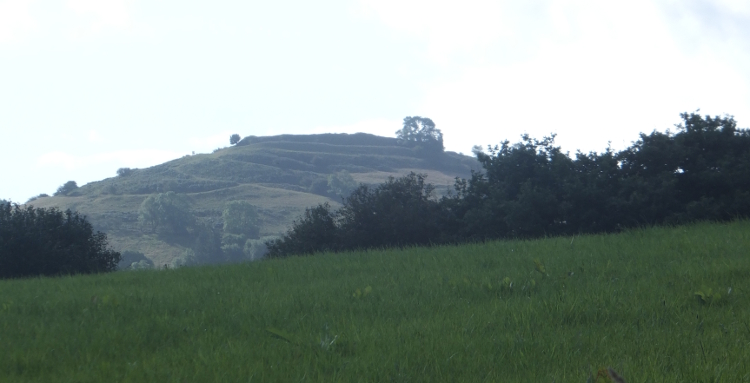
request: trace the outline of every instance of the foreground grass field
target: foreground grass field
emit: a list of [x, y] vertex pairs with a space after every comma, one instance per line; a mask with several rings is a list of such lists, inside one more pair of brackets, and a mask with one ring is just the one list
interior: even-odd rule
[[0, 281], [0, 381], [15, 382], [441, 382], [579, 382], [594, 381], [599, 369], [610, 366], [629, 382], [750, 382], [750, 221], [727, 224], [702, 224], [686, 227], [637, 230], [618, 235], [501, 242], [465, 246], [323, 255], [230, 266], [134, 272], [67, 278]]

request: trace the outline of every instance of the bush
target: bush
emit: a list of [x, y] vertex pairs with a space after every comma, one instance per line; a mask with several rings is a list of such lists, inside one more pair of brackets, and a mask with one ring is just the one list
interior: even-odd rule
[[117, 270], [125, 270], [138, 269], [153, 268], [154, 265], [152, 261], [146, 257], [143, 253], [135, 251], [126, 250], [121, 253], [121, 258], [117, 266]]
[[37, 209], [31, 206], [21, 207], [16, 204], [5, 204], [0, 204], [0, 278], [14, 278], [38, 276], [52, 276], [70, 274], [82, 274], [115, 271], [121, 258], [120, 253], [109, 249], [106, 234], [93, 231], [92, 226], [85, 218], [69, 210], [62, 212], [57, 209]]
[[174, 234], [184, 234], [188, 227], [192, 226], [194, 222], [194, 218], [189, 211], [189, 203], [186, 196], [171, 191], [166, 193], [153, 194], [147, 197], [143, 202], [139, 210], [139, 221], [141, 225], [150, 228], [153, 233], [159, 230], [165, 230]]
[[56, 196], [62, 195], [66, 195], [74, 190], [78, 188], [78, 186], [76, 182], [71, 180], [60, 186], [54, 194]]
[[[255, 239], [259, 238], [259, 218], [257, 208], [253, 205], [245, 201], [231, 201], [225, 204], [225, 208], [222, 214], [222, 218], [224, 222], [223, 229], [224, 233], [243, 235], [250, 239]], [[244, 239], [240, 242], [244, 243]]]
[[269, 257], [280, 257], [295, 254], [310, 254], [323, 251], [336, 249], [337, 233], [335, 214], [328, 203], [325, 203], [313, 208], [307, 208], [301, 220], [293, 222], [292, 229], [286, 234], [280, 238], [272, 240], [266, 242]]
[[235, 145], [240, 141], [241, 137], [237, 134], [232, 134], [230, 137], [230, 143], [231, 145]]
[[117, 176], [123, 177], [131, 175], [133, 173], [133, 169], [129, 168], [120, 168], [116, 170]]
[[38, 195], [30, 198], [25, 202], [28, 203], [29, 203], [39, 198], [42, 198], [49, 197], [49, 195], [44, 193], [42, 193]]

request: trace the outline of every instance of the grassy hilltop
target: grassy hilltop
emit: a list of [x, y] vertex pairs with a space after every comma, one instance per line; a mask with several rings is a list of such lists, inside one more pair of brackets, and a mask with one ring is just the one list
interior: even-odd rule
[[0, 381], [25, 382], [484, 382], [610, 382], [603, 374], [610, 366], [629, 382], [748, 382], [750, 374], [750, 221], [722, 224], [701, 224], [684, 227], [634, 230], [615, 235], [598, 235], [530, 241], [506, 241], [472, 245], [319, 255], [241, 264], [71, 277], [0, 281]]
[[285, 135], [265, 137], [246, 137], [235, 146], [217, 150], [212, 153], [188, 156], [145, 169], [135, 169], [129, 174], [87, 184], [64, 196], [40, 198], [30, 203], [37, 207], [55, 207], [76, 210], [87, 216], [97, 229], [106, 232], [114, 249], [121, 251], [130, 250], [143, 252], [158, 265], [165, 264], [185, 250], [182, 245], [141, 231], [137, 221], [140, 204], [150, 194], [171, 191], [188, 195], [193, 213], [202, 220], [219, 226], [225, 202], [233, 200], [245, 200], [258, 207], [262, 221], [261, 235], [277, 235], [283, 233], [305, 209], [327, 201], [335, 206], [341, 202], [339, 198], [320, 191], [319, 184], [327, 182], [328, 176], [343, 170], [348, 171], [357, 183], [380, 184], [389, 176], [400, 176], [412, 171], [429, 174], [428, 181], [436, 185], [438, 193], [443, 193], [452, 186], [455, 177], [469, 177], [471, 169], [480, 170], [480, 165], [474, 158], [451, 152], [436, 154], [427, 152], [421, 148], [399, 145], [397, 139], [360, 133], [356, 134]]

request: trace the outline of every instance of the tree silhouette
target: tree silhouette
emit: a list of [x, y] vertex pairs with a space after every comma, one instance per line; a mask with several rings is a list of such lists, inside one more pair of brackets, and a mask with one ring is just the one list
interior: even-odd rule
[[230, 137], [230, 143], [231, 145], [235, 145], [240, 141], [241, 137], [237, 134], [232, 134]]
[[426, 149], [432, 151], [443, 151], [444, 149], [442, 132], [435, 127], [435, 123], [430, 119], [417, 116], [406, 116], [403, 121], [403, 128], [395, 132], [400, 143], [424, 147]]
[[93, 231], [92, 225], [82, 216], [69, 210], [62, 212], [57, 209], [35, 208], [31, 206], [22, 207], [16, 204], [2, 203], [0, 207], [0, 278], [16, 278], [42, 275], [51, 276], [67, 274], [90, 273], [114, 271], [121, 257], [120, 253], [109, 249], [106, 234]]
[[71, 180], [60, 186], [54, 194], [56, 196], [62, 195], [66, 195], [72, 191], [78, 188], [78, 186], [76, 182]]

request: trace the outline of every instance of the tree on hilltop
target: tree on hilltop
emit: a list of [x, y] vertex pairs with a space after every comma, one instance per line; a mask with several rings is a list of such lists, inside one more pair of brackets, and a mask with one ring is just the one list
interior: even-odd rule
[[232, 145], [236, 145], [241, 139], [241, 137], [237, 134], [232, 134], [230, 137], [230, 144]]
[[426, 149], [442, 152], [444, 149], [442, 132], [435, 127], [435, 123], [430, 119], [417, 116], [406, 116], [403, 121], [403, 128], [395, 132], [400, 143], [405, 144], [410, 144], [422, 146]]
[[76, 182], [71, 180], [60, 186], [54, 194], [55, 196], [66, 195], [74, 190], [78, 188], [78, 186]]

